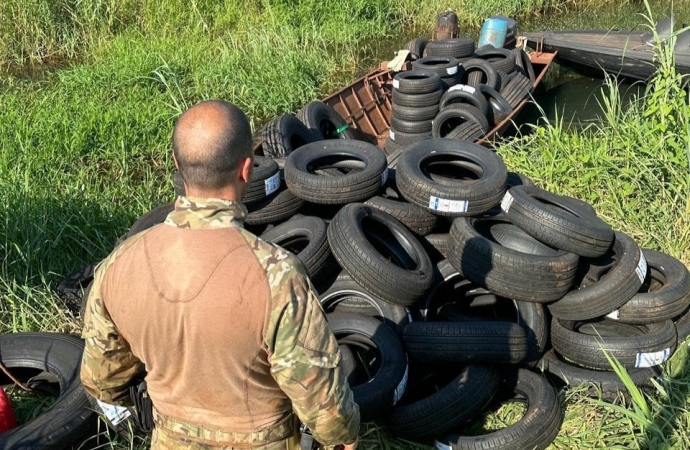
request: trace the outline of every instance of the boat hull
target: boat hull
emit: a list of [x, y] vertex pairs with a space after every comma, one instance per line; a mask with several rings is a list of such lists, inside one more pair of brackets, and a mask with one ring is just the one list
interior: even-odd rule
[[[373, 71], [336, 92], [323, 99], [325, 103], [333, 107], [344, 119], [360, 140], [367, 141], [382, 149], [390, 131], [390, 122], [392, 114], [392, 99], [393, 79], [396, 72], [385, 67], [387, 63], [382, 63], [382, 67]], [[532, 91], [540, 84], [556, 55], [548, 52], [532, 52], [530, 56], [535, 72], [535, 79], [533, 83]], [[502, 134], [514, 124], [514, 119], [530, 98], [526, 98], [519, 103], [507, 118], [498, 124], [476, 143], [487, 145]], [[254, 148], [255, 154], [263, 155], [260, 141]]]
[[[633, 79], [646, 80], [653, 75], [657, 67], [654, 58], [653, 48], [643, 43], [641, 38], [642, 32], [602, 31], [574, 31], [532, 33], [525, 34], [528, 47], [548, 52], [558, 52], [557, 63], [569, 67], [590, 76], [601, 76], [606, 73]], [[690, 73], [690, 54], [676, 53], [676, 70], [682, 74]]]

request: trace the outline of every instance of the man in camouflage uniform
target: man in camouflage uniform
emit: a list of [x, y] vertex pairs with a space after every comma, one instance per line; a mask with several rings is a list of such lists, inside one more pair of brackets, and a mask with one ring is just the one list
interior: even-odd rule
[[301, 263], [293, 255], [252, 235], [241, 226], [247, 211], [240, 201], [250, 177], [252, 163], [250, 126], [243, 112], [225, 101], [207, 101], [190, 108], [177, 121], [173, 135], [174, 159], [185, 182], [187, 197], [180, 197], [165, 222], [128, 239], [97, 267], [84, 318], [85, 348], [80, 376], [87, 391], [97, 399], [115, 405], [129, 406], [128, 388], [137, 375], [146, 370], [147, 389], [154, 406], [154, 430], [151, 449], [237, 449], [290, 450], [299, 448], [298, 417], [324, 446], [355, 449], [360, 415], [340, 366], [339, 348]]

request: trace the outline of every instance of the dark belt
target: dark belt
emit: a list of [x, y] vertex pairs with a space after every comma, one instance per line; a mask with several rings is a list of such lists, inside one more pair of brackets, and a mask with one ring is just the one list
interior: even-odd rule
[[207, 428], [203, 426], [188, 423], [168, 417], [160, 413], [154, 408], [153, 413], [154, 421], [155, 425], [168, 431], [192, 439], [224, 444], [257, 445], [268, 444], [286, 439], [296, 434], [297, 430], [297, 421], [295, 415], [291, 413], [284, 419], [264, 430], [253, 432], [241, 432]]

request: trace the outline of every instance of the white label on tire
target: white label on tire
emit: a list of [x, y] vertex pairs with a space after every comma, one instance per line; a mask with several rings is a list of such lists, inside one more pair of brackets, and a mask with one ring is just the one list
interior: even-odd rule
[[453, 75], [457, 73], [458, 69], [457, 65], [446, 69], [448, 75]]
[[395, 134], [391, 129], [390, 134], [390, 138], [391, 140], [395, 140]]
[[635, 366], [637, 368], [646, 368], [656, 366], [666, 361], [670, 355], [670, 347], [661, 351], [645, 353], [641, 352], [637, 354]]
[[382, 186], [385, 186], [386, 182], [388, 178], [388, 172], [389, 170], [387, 166], [382, 173], [381, 180], [382, 178]]
[[131, 412], [125, 407], [110, 404], [97, 400], [98, 405], [100, 406], [103, 413], [106, 417], [113, 425], [117, 425], [127, 418], [131, 416]]
[[438, 441], [437, 442], [436, 440], [434, 445], [436, 450], [452, 450], [451, 446], [445, 444]]
[[434, 196], [430, 196], [429, 205], [428, 207], [436, 211], [447, 212], [459, 212], [463, 213], [468, 211], [468, 200], [456, 200], [444, 199]]
[[273, 193], [278, 190], [281, 184], [280, 173], [276, 171], [276, 174], [265, 180], [265, 190], [267, 196]]
[[394, 79], [393, 82], [393, 87], [396, 89], [398, 89], [400, 85], [400, 81], [396, 79]]
[[613, 311], [607, 315], [605, 316], [608, 318], [614, 320], [619, 320], [620, 313], [619, 310], [615, 310]]
[[509, 193], [511, 192], [506, 192], [505, 196], [504, 197], [501, 202], [501, 210], [507, 214], [514, 200], [513, 196]]
[[460, 90], [473, 94], [477, 91], [476, 90], [473, 86], [471, 86], [460, 84], [452, 86], [448, 89], [448, 93], [449, 92], [457, 90]]
[[646, 258], [645, 258], [643, 253], [641, 251], [640, 258], [640, 259], [637, 266], [635, 270], [641, 282], [644, 283], [645, 277], [646, 279], [647, 267], [647, 263]]
[[396, 388], [394, 392], [393, 404], [395, 405], [401, 398], [405, 391], [408, 380], [409, 370], [409, 366], [406, 365], [406, 367], [404, 375], [400, 383], [399, 384]]

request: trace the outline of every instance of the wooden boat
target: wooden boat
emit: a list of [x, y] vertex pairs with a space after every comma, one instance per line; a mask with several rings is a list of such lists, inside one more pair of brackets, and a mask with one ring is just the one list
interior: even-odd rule
[[[524, 34], [529, 47], [543, 51], [558, 53], [558, 63], [572, 68], [587, 75], [601, 76], [604, 72], [633, 79], [646, 80], [655, 72], [657, 65], [654, 61], [654, 40], [652, 32], [612, 30], [570, 30], [568, 31], [549, 31]], [[677, 36], [675, 48], [675, 67], [679, 74], [690, 74], [690, 29]], [[657, 33], [661, 39], [667, 38], [673, 26], [673, 20], [670, 16], [657, 24]]]
[[[354, 130], [360, 139], [371, 143], [382, 149], [389, 134], [392, 112], [392, 100], [393, 78], [397, 72], [385, 67], [386, 63], [382, 63], [381, 68], [375, 70], [323, 99], [324, 102], [334, 108], [345, 120], [350, 128]], [[532, 52], [530, 56], [535, 75], [532, 90], [540, 84], [556, 55], [548, 52]], [[494, 137], [498, 137], [512, 125], [515, 118], [525, 105], [529, 99], [525, 97], [506, 118], [487, 133], [485, 137], [476, 142], [487, 145]], [[255, 154], [263, 154], [260, 142], [254, 148]], [[408, 62], [403, 70], [409, 69]]]

